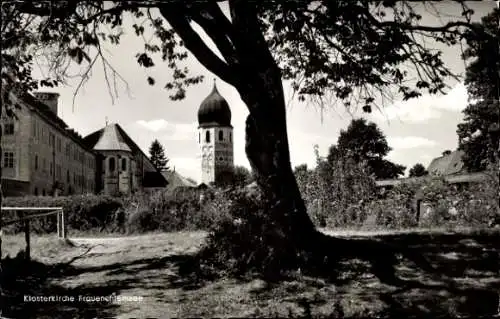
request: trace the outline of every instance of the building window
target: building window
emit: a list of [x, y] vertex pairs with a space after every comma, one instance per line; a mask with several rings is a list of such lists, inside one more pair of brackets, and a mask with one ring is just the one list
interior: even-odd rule
[[38, 170], [39, 163], [38, 159], [38, 155], [35, 155], [35, 170]]
[[62, 143], [60, 138], [57, 138], [57, 151], [60, 152], [62, 151]]
[[4, 163], [3, 167], [8, 168], [14, 168], [14, 152], [4, 152], [3, 165]]
[[43, 171], [47, 171], [47, 162], [45, 158], [43, 160]]
[[70, 143], [66, 144], [65, 150], [66, 156], [68, 156], [69, 158], [70, 152], [70, 144], [68, 144]]
[[223, 132], [221, 129], [219, 132], [219, 141], [223, 141]]
[[55, 136], [54, 134], [49, 132], [49, 146], [54, 147], [55, 147]]
[[46, 192], [44, 188], [42, 191], [42, 196], [46, 196]]
[[205, 139], [206, 143], [210, 143], [210, 131], [206, 131], [205, 135]]
[[34, 190], [34, 195], [37, 196], [38, 196], [38, 188], [35, 187]]
[[116, 164], [115, 163], [115, 159], [116, 158], [113, 157], [109, 158], [109, 171], [114, 172]]
[[67, 183], [70, 183], [70, 173], [68, 169], [67, 172]]
[[126, 171], [127, 169], [127, 163], [126, 158], [122, 158], [121, 165], [122, 163], [122, 171]]
[[53, 176], [53, 164], [51, 161], [49, 165], [50, 165], [50, 176]]
[[232, 133], [230, 133], [229, 138], [229, 142], [231, 142], [232, 138]]
[[4, 125], [4, 134], [7, 135], [13, 135], [14, 133], [14, 123], [7, 123], [5, 124]]

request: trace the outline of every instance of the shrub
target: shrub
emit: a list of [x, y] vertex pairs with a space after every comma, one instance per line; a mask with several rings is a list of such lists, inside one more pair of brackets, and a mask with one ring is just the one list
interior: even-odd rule
[[345, 227], [360, 226], [367, 215], [363, 205], [373, 199], [376, 193], [375, 180], [366, 163], [362, 162], [358, 163], [351, 158], [340, 158], [330, 161], [321, 159], [317, 153], [317, 166], [314, 171], [309, 171], [302, 169], [298, 172], [296, 172], [298, 184], [307, 206], [310, 217], [317, 226], [324, 227]]
[[375, 206], [380, 206], [375, 209], [379, 215], [378, 224], [394, 228], [412, 226], [416, 224], [416, 199], [420, 198], [430, 209], [429, 213], [421, 212], [419, 226], [428, 227], [458, 226], [475, 227], [485, 227], [495, 216], [499, 216], [499, 207], [498, 192], [499, 186], [498, 177], [494, 171], [485, 181], [473, 183], [467, 186], [458, 186], [448, 183], [442, 178], [425, 179], [415, 183], [399, 185], [389, 192], [387, 198], [376, 201]]
[[141, 233], [150, 231], [154, 231], [159, 229], [159, 224], [156, 217], [153, 212], [148, 209], [141, 209], [129, 215], [127, 222], [126, 228], [128, 233]]
[[[221, 214], [219, 206], [225, 198], [224, 196], [216, 196], [217, 200], [213, 199], [211, 191], [207, 191], [208, 197], [202, 205], [200, 202], [200, 190], [189, 188], [181, 188], [173, 191], [162, 191], [156, 192], [148, 196], [139, 196], [129, 202], [125, 208], [129, 217], [127, 223], [127, 229], [133, 233], [141, 233], [151, 231], [163, 231], [167, 232], [185, 230], [209, 230], [212, 225], [217, 222]], [[220, 190], [215, 190], [215, 192], [220, 192]]]
[[[73, 195], [75, 196], [55, 197], [48, 197], [32, 196], [4, 198], [2, 205], [6, 206], [29, 207], [62, 207], [66, 215], [66, 220], [68, 229], [83, 231], [100, 228], [111, 221], [116, 210], [122, 207], [122, 199], [99, 195]], [[57, 219], [56, 215], [52, 215], [45, 217], [35, 218], [30, 221], [31, 230], [38, 233], [56, 232], [57, 227]], [[5, 221], [15, 219], [19, 217], [20, 212], [3, 212]], [[16, 223], [6, 229], [7, 231], [16, 233], [22, 230], [22, 223]]]
[[216, 270], [221, 270], [237, 275], [250, 272], [256, 272], [266, 275], [268, 279], [273, 279], [280, 271], [296, 267], [298, 261], [294, 247], [290, 247], [290, 241], [282, 231], [269, 218], [269, 210], [267, 204], [241, 190], [237, 190], [227, 194], [221, 195], [213, 203], [217, 208], [219, 215], [217, 222], [213, 223], [206, 243], [199, 254], [202, 264]]

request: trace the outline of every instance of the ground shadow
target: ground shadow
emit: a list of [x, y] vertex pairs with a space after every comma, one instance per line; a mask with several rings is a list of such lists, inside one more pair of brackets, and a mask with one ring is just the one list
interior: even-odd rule
[[[410, 233], [360, 237], [338, 238], [320, 234], [318, 249], [323, 260], [316, 260], [306, 271], [309, 276], [326, 279], [326, 284], [333, 284], [337, 287], [352, 287], [354, 281], [355, 285], [368, 287], [364, 294], [375, 303], [379, 302], [385, 305], [377, 315], [387, 317], [400, 316], [409, 317], [448, 316], [483, 317], [500, 316], [500, 232], [495, 229], [463, 233], [444, 232], [436, 233]], [[296, 300], [303, 304], [305, 300]]]
[[[356, 299], [369, 305], [379, 304], [375, 312], [357, 312], [356, 316], [401, 317], [428, 317], [447, 316], [490, 317], [498, 314], [500, 287], [500, 232], [490, 232], [422, 234], [418, 233], [346, 238], [324, 237], [323, 250], [331, 251], [326, 260], [316, 261], [314, 267], [304, 270], [301, 276], [289, 274], [274, 282], [252, 292], [256, 301], [272, 298], [295, 304], [303, 310], [301, 316], [354, 316], [345, 304], [356, 289]], [[174, 254], [163, 257], [131, 260], [97, 266], [75, 266], [71, 262], [54, 266], [33, 261], [28, 264], [20, 258], [4, 259], [1, 282], [3, 315], [8, 318], [101, 318], [117, 316], [121, 311], [119, 305], [108, 302], [93, 303], [78, 301], [78, 296], [108, 296], [114, 293], [118, 295], [131, 289], [179, 289], [194, 292], [217, 280], [217, 275], [203, 270], [195, 254]], [[65, 279], [83, 275], [88, 276], [105, 276], [99, 283], [86, 282], [70, 288], [60, 285]], [[74, 296], [76, 302], [26, 302], [23, 296]], [[336, 288], [333, 295], [323, 291], [332, 286]], [[302, 281], [297, 287], [286, 283]], [[332, 296], [338, 296], [338, 300], [332, 303]]]
[[[2, 271], [0, 281], [1, 292], [0, 315], [10, 318], [103, 318], [114, 317], [119, 314], [119, 304], [109, 296], [117, 296], [130, 289], [167, 289], [171, 288], [194, 289], [202, 287], [205, 282], [212, 280], [209, 276], [205, 276], [194, 267], [195, 258], [191, 255], [172, 255], [160, 258], [139, 259], [121, 263], [107, 264], [102, 266], [88, 267], [75, 266], [71, 264], [76, 258], [63, 264], [54, 265], [46, 264], [36, 261], [25, 261], [22, 252], [15, 258], [3, 258], [2, 263]], [[110, 278], [99, 284], [85, 283], [69, 288], [60, 284], [67, 278], [72, 278], [84, 274], [90, 276], [105, 276]], [[157, 285], [153, 284], [144, 274], [152, 270], [161, 270], [154, 275]], [[95, 302], [88, 297], [106, 297]], [[51, 295], [60, 299], [50, 299]], [[124, 279], [112, 279], [118, 277]]]

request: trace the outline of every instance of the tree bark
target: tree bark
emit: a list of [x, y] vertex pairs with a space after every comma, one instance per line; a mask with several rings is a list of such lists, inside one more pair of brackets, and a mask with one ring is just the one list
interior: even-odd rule
[[242, 0], [231, 0], [229, 4], [234, 28], [231, 33], [238, 63], [234, 66], [239, 77], [239, 81], [233, 84], [250, 111], [246, 121], [246, 143], [245, 148], [246, 154], [268, 207], [270, 218], [275, 224], [293, 243], [297, 247], [309, 246], [315, 234], [315, 227], [308, 215], [291, 166], [286, 120], [286, 110], [281, 71], [271, 53], [260, 28], [254, 3]]
[[299, 246], [307, 245], [315, 230], [314, 226], [308, 215], [291, 167], [286, 127], [274, 124], [284, 121], [273, 118], [273, 109], [284, 108], [284, 102], [275, 101], [280, 104], [271, 105], [261, 104], [254, 104], [259, 111], [249, 114], [246, 121], [246, 141], [245, 150], [257, 182], [262, 191], [271, 218], [285, 234]]

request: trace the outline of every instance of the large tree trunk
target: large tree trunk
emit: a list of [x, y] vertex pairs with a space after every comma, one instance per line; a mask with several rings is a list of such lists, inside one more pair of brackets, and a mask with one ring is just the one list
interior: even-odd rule
[[247, 1], [237, 0], [231, 0], [230, 5], [234, 33], [233, 42], [238, 62], [234, 67], [239, 78], [234, 85], [247, 106], [250, 113], [246, 121], [246, 154], [250, 163], [258, 184], [262, 191], [269, 210], [269, 218], [297, 245], [307, 245], [315, 233], [315, 228], [307, 213], [306, 208], [301, 196], [291, 165], [286, 120], [286, 107], [283, 89], [281, 71], [271, 53], [260, 28], [258, 24], [255, 4]]
[[[284, 101], [276, 101], [277, 104], [269, 105], [262, 103], [254, 104], [258, 110], [247, 117], [246, 124], [246, 141], [245, 150], [258, 184], [261, 189], [270, 214], [270, 218], [298, 245], [307, 244], [315, 230], [312, 222], [308, 215], [292, 170], [289, 155], [289, 149], [286, 126], [280, 123], [284, 123]], [[276, 118], [276, 109], [283, 109], [281, 118]]]

